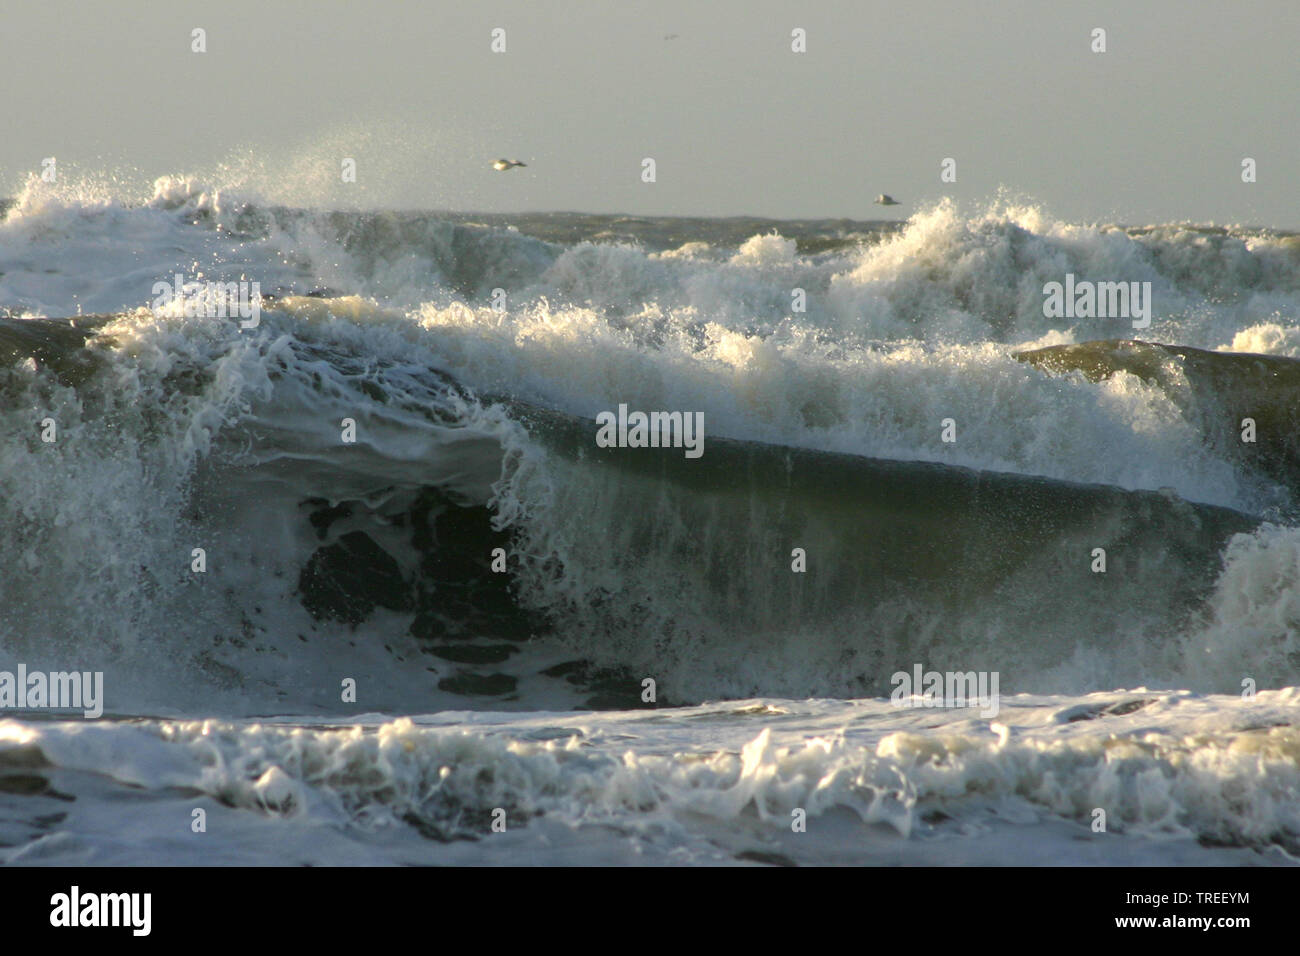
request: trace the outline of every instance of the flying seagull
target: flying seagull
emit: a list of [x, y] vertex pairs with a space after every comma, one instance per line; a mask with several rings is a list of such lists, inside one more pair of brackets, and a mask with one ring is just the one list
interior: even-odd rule
[[502, 158], [495, 161], [492, 165], [495, 170], [500, 171], [506, 171], [516, 166], [520, 167], [524, 167], [528, 164], [518, 161], [513, 161]]
[[875, 204], [886, 206], [898, 205], [899, 203], [890, 196], [886, 194], [880, 194], [874, 201]]

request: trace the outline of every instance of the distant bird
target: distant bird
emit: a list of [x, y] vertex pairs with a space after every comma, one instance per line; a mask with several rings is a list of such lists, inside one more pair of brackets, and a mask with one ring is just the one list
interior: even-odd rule
[[505, 171], [517, 166], [524, 167], [528, 164], [518, 161], [513, 161], [502, 158], [498, 158], [492, 165], [496, 171]]
[[875, 204], [886, 206], [898, 205], [899, 203], [890, 196], [886, 194], [880, 194], [874, 201]]
[[680, 34], [674, 33], [663, 36], [665, 41], [666, 41], [678, 38]]

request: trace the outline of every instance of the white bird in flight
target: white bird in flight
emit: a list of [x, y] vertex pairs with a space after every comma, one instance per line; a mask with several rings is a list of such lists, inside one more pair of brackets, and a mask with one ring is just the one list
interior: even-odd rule
[[874, 201], [875, 204], [886, 206], [897, 205], [900, 203], [887, 194], [880, 194]]
[[518, 161], [513, 161], [502, 158], [495, 161], [492, 165], [495, 170], [500, 171], [505, 171], [517, 166], [524, 167], [528, 164]]

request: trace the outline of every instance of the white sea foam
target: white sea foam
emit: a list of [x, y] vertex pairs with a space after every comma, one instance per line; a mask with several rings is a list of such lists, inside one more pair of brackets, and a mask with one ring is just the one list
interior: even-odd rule
[[[751, 700], [645, 715], [449, 713], [415, 719], [362, 718], [346, 730], [305, 722], [149, 722], [133, 725], [0, 722], [0, 774], [34, 766], [60, 791], [77, 797], [57, 835], [41, 835], [34, 798], [4, 816], [0, 856], [6, 863], [113, 864], [143, 862], [313, 863], [562, 863], [567, 862], [738, 863], [748, 854], [797, 862], [922, 863], [967, 861], [1101, 865], [1138, 859], [1164, 863], [1295, 863], [1300, 849], [1300, 816], [1294, 796], [1300, 779], [1294, 691], [1264, 693], [1252, 701], [1138, 691], [1067, 699], [1014, 697], [992, 725], [964, 711], [906, 711], [878, 702]], [[193, 809], [206, 811], [208, 833], [190, 832]], [[492, 811], [504, 810], [505, 832], [491, 832]], [[110, 798], [128, 787], [133, 798], [126, 809]], [[791, 826], [800, 809], [808, 817], [805, 833]], [[175, 833], [158, 833], [163, 818], [175, 819]], [[419, 831], [451, 842], [415, 839]]]

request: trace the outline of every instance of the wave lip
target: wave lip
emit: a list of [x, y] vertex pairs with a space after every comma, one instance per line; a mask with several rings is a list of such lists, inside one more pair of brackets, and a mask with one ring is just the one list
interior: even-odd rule
[[[789, 696], [888, 694], [887, 675], [923, 660], [936, 669], [967, 670], [970, 660], [1002, 673], [1004, 689], [1081, 679], [1067, 661], [1099, 654], [1113, 667], [1104, 680], [1180, 680], [1185, 673], [1181, 635], [1201, 618], [1229, 538], [1255, 529], [1259, 519], [1227, 509], [1188, 502], [1169, 492], [1141, 492], [918, 462], [883, 460], [711, 438], [704, 457], [689, 462], [670, 449], [629, 452], [591, 446], [592, 424], [536, 410], [516, 413], [553, 456], [545, 476], [552, 496], [545, 512], [518, 529], [524, 561], [520, 584], [525, 599], [557, 616], [557, 628], [588, 653], [658, 675], [684, 699], [776, 693]], [[795, 548], [802, 549], [815, 573], [791, 573]], [[1105, 549], [1105, 572], [1096, 573], [1097, 548]], [[652, 644], [641, 639], [646, 631], [663, 636]], [[529, 497], [528, 481], [511, 493]], [[610, 532], [590, 535], [592, 524]]]
[[1300, 488], [1300, 436], [1295, 427], [1300, 420], [1300, 359], [1285, 356], [1209, 350], [1132, 340], [1111, 340], [1054, 346], [1015, 353], [1017, 359], [1056, 374], [1078, 372], [1095, 383], [1124, 372], [1160, 388], [1204, 434], [1206, 443], [1245, 468], [1281, 483], [1288, 488]]

